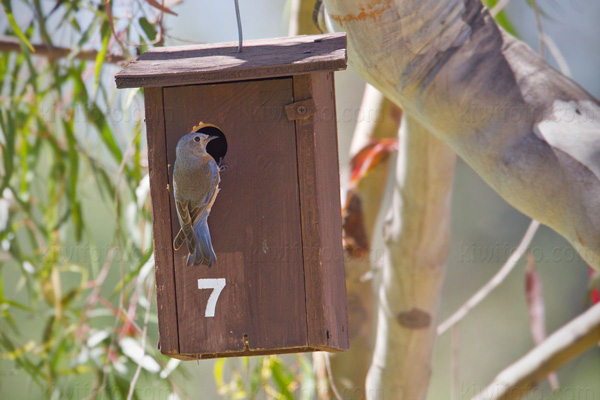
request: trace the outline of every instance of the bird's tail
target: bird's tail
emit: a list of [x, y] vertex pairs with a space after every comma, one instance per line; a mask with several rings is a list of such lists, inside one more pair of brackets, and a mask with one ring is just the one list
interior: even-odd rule
[[207, 220], [207, 218], [201, 218], [193, 229], [197, 240], [196, 249], [194, 253], [188, 255], [187, 266], [208, 265], [210, 268], [216, 260], [216, 256], [212, 246], [211, 238]]

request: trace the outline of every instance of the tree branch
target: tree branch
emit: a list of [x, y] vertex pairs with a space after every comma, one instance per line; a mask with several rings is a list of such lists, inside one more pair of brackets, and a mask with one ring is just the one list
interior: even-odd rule
[[600, 304], [597, 304], [554, 333], [540, 345], [536, 347], [518, 361], [504, 370], [494, 379], [492, 383], [472, 400], [500, 400], [517, 399], [523, 396], [545, 378], [549, 373], [558, 369], [577, 356], [597, 344], [600, 340]]
[[348, 32], [349, 64], [368, 81], [459, 154], [475, 171], [509, 203], [525, 214], [562, 234], [589, 264], [600, 270], [600, 103], [574, 82], [553, 69], [525, 45], [499, 28], [479, 0], [325, 0], [330, 19], [337, 30]]
[[[61, 58], [65, 58], [72, 54], [72, 49], [64, 47], [54, 46], [48, 46], [41, 44], [32, 44], [35, 51], [32, 55], [40, 56], [52, 59]], [[0, 52], [21, 52], [22, 50], [20, 42], [18, 39], [6, 37], [0, 37]], [[98, 54], [98, 52], [94, 50], [81, 50], [73, 56], [76, 59], [91, 61], [95, 61]], [[125, 57], [108, 53], [106, 54], [105, 62], [117, 64], [126, 61]]]
[[399, 151], [393, 197], [391, 208], [392, 216], [384, 228], [387, 246], [381, 286], [379, 290], [377, 337], [372, 363], [367, 379], [367, 399], [403, 399], [418, 400], [426, 397], [431, 371], [431, 360], [436, 333], [436, 318], [448, 247], [450, 224], [450, 199], [456, 158], [452, 150], [413, 119], [404, 114], [401, 125]]

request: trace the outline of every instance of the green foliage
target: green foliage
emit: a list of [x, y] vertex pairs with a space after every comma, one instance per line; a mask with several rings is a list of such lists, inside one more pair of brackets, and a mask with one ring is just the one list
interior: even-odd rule
[[[504, 28], [507, 32], [516, 37], [518, 37], [518, 34], [514, 26], [509, 19], [504, 10], [502, 10], [494, 18], [499, 25]], [[498, 2], [498, 0], [483, 0], [484, 5], [491, 10]]]
[[[142, 334], [146, 307], [154, 303], [148, 291], [154, 285], [146, 152], [143, 137], [141, 90], [115, 91], [113, 77], [118, 67], [109, 63], [115, 53], [129, 60], [137, 52], [164, 41], [161, 10], [149, 4], [124, 2], [58, 1], [53, 5], [34, 0], [15, 3], [1, 0], [10, 25], [2, 35], [18, 37], [22, 51], [0, 53], [0, 241], [0, 370], [16, 376], [27, 375], [37, 388], [22, 388], [34, 397], [61, 398], [127, 398], [136, 368], [141, 368], [141, 380], [153, 383], [159, 398], [184, 395], [177, 382], [185, 377], [179, 361], [163, 357], [156, 348], [156, 310], [151, 308], [149, 335], [142, 348]], [[220, 394], [227, 398], [260, 398], [291, 399], [301, 391], [300, 399], [313, 399], [316, 383], [307, 356], [290, 357], [290, 368], [278, 356], [216, 362], [215, 378]], [[38, 55], [31, 43], [68, 48], [70, 54]], [[134, 390], [132, 399], [140, 395]]]
[[21, 41], [30, 51], [34, 51], [33, 47], [27, 38], [18, 25], [14, 17], [14, 14], [12, 10], [12, 6], [10, 0], [2, 0], [2, 4], [7, 17], [11, 27], [14, 33]]
[[[150, 215], [146, 159], [141, 132], [143, 125], [141, 112], [136, 118], [127, 110], [141, 108], [140, 96], [123, 101], [124, 94], [116, 94], [111, 78], [117, 68], [106, 63], [107, 55], [118, 51], [126, 57], [132, 57], [133, 48], [115, 46], [109, 15], [103, 2], [82, 1], [58, 2], [50, 9], [37, 0], [13, 4], [8, 0], [3, 0], [2, 4], [10, 23], [3, 35], [16, 36], [22, 44], [20, 52], [0, 53], [0, 148], [2, 161], [0, 168], [0, 351], [2, 370], [15, 374], [25, 372], [37, 387], [28, 391], [54, 398], [112, 397], [126, 399], [134, 372], [140, 364], [143, 376], [166, 375], [168, 359], [158, 354], [154, 339], [148, 338], [146, 348], [141, 347], [145, 308], [154, 300], [147, 297], [151, 286], [153, 261], [150, 239]], [[140, 37], [139, 18], [156, 20], [158, 14], [151, 8], [141, 10], [120, 33], [134, 41]], [[72, 48], [68, 57], [58, 53], [56, 58], [36, 55], [33, 45], [41, 39], [44, 44]], [[178, 391], [173, 378], [156, 380], [168, 389], [165, 394]], [[95, 60], [81, 60], [78, 56], [82, 50], [98, 50]], [[156, 316], [154, 312], [149, 331], [156, 332]], [[50, 38], [69, 37], [68, 41], [57, 44]]]
[[297, 398], [304, 400], [313, 399], [316, 393], [316, 381], [308, 355], [302, 354], [289, 357], [294, 360], [288, 367], [279, 356], [272, 356], [235, 359], [219, 359], [215, 364], [214, 373], [219, 395], [231, 400], [263, 398], [281, 400], [293, 400]]

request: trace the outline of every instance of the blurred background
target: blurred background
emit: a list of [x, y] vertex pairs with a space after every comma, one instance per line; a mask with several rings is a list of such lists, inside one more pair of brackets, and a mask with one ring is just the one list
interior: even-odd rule
[[[52, 189], [45, 173], [52, 170], [52, 157], [42, 150], [35, 165], [17, 186], [27, 185], [42, 202], [52, 190], [78, 191], [77, 211], [83, 220], [83, 239], [77, 242], [77, 223], [56, 231], [61, 243], [60, 257], [67, 258], [57, 278], [46, 257], [36, 258], [34, 248], [24, 243], [16, 254], [13, 246], [29, 241], [13, 205], [29, 198], [22, 193], [3, 192], [0, 221], [5, 223], [2, 248], [1, 299], [11, 299], [15, 304], [3, 302], [1, 322], [0, 398], [13, 399], [44, 398], [84, 398], [90, 395], [104, 365], [99, 360], [92, 369], [97, 345], [111, 339], [105, 328], [117, 324], [110, 305], [95, 311], [87, 325], [76, 322], [57, 327], [55, 302], [56, 288], [34, 283], [46, 272], [46, 280], [59, 279], [63, 294], [73, 290], [74, 303], [66, 311], [77, 321], [94, 286], [91, 282], [104, 270], [107, 274], [100, 293], [114, 308], [122, 301], [117, 289], [127, 286], [127, 296], [137, 292], [139, 309], [132, 311], [141, 328], [149, 289], [152, 284], [149, 214], [143, 168], [119, 166], [100, 134], [104, 126], [89, 127], [89, 114], [82, 103], [73, 107], [71, 128], [78, 142], [98, 164], [89, 163], [74, 172], [78, 187]], [[459, 159], [455, 179], [452, 210], [452, 235], [441, 305], [441, 320], [457, 309], [497, 271], [517, 245], [531, 220], [508, 205]], [[505, 282], [466, 317], [459, 327], [458, 398], [465, 399], [477, 394], [497, 373], [533, 348], [525, 292], [525, 262], [523, 258]], [[573, 79], [594, 96], [600, 98], [600, 2], [589, 0], [539, 0], [544, 32], [553, 39], [569, 67]], [[589, 301], [589, 276], [588, 267], [561, 236], [542, 226], [530, 246], [543, 286], [547, 330], [550, 334], [586, 309]], [[115, 90], [113, 76], [121, 67], [106, 63], [97, 77], [101, 85], [94, 85], [95, 66], [91, 62], [79, 72], [88, 95], [106, 115], [118, 148], [144, 159], [143, 99], [139, 90]], [[166, 375], [178, 385], [180, 398], [216, 399], [219, 379], [236, 381], [228, 363], [210, 361], [170, 363], [177, 373], [168, 372], [168, 360], [155, 351], [140, 377], [136, 390], [138, 399], [167, 398], [173, 390], [155, 376]], [[172, 7], [179, 16], [165, 15], [166, 45], [237, 40], [233, 1], [185, 1]], [[592, 349], [557, 372], [561, 388], [553, 393], [546, 381], [526, 398], [534, 399], [600, 399], [600, 348]], [[357, 120], [367, 117], [359, 112], [365, 82], [351, 69], [336, 73], [336, 85], [340, 166], [347, 167], [351, 140]], [[286, 36], [288, 32], [290, 1], [240, 0], [245, 39]], [[452, 340], [448, 332], [437, 339], [429, 399], [450, 399]], [[533, 10], [525, 0], [512, 0], [504, 10], [518, 37], [538, 51], [538, 31]], [[12, 1], [15, 21], [24, 31], [34, 16], [30, 2]], [[129, 354], [137, 348], [125, 342], [114, 368], [123, 370], [123, 377], [131, 376], [136, 367]], [[49, 33], [56, 45], [70, 46], [77, 35], [69, 24]], [[48, 119], [48, 127], [60, 126], [65, 116], [48, 101], [36, 105]], [[134, 232], [132, 247], [108, 256], [114, 246], [117, 224], [124, 234]], [[154, 294], [148, 329], [148, 347], [155, 347], [158, 338]], [[58, 207], [58, 216], [49, 216], [51, 205], [33, 212], [42, 220], [59, 222], [62, 212], [73, 212], [69, 207]], [[72, 335], [80, 335], [81, 352], [67, 361], [60, 360], [74, 345], [62, 339]], [[16, 72], [19, 61], [2, 52], [8, 68], [1, 71], [6, 82]], [[298, 373], [310, 357], [285, 356], [282, 361]], [[44, 335], [55, 334], [53, 359], [40, 348]], [[102, 50], [102, 35], [93, 34], [83, 42], [81, 47]], [[9, 105], [3, 98], [3, 145], [6, 147]], [[128, 378], [118, 378], [118, 371], [109, 383], [128, 390]], [[6, 14], [0, 11], [0, 33], [12, 29]], [[78, 18], [81, 26], [94, 22], [92, 9]], [[75, 80], [71, 80], [64, 85], [78, 96], [83, 95]], [[62, 10], [45, 21], [49, 30], [59, 22]], [[56, 5], [54, 1], [35, 0], [46, 13]], [[103, 179], [118, 180], [112, 192], [97, 182]], [[373, 254], [384, 254], [380, 234], [373, 244]], [[36, 290], [48, 305], [31, 304]], [[31, 30], [31, 41], [38, 43], [44, 34]], [[96, 168], [106, 164], [109, 175], [98, 174]], [[45, 241], [48, 251], [54, 247], [51, 233]], [[558, 69], [556, 60], [546, 51], [549, 63]], [[252, 370], [258, 361], [250, 359], [249, 366], [239, 366]], [[29, 148], [15, 159], [27, 160]], [[37, 63], [24, 75], [30, 77], [37, 68]], [[18, 337], [20, 342], [8, 343], [7, 337]], [[44, 76], [39, 76], [39, 87], [44, 88]], [[33, 352], [27, 362], [20, 355]], [[123, 192], [121, 201], [114, 202], [119, 192]], [[120, 399], [120, 388], [111, 393]], [[115, 9], [115, 16], [128, 11]], [[38, 374], [42, 384], [34, 383]], [[115, 220], [115, 206], [120, 212]]]

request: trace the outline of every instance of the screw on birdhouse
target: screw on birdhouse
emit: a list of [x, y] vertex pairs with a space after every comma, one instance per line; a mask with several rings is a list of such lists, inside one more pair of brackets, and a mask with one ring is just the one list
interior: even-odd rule
[[249, 344], [248, 335], [249, 334], [245, 333], [243, 334], [244, 346], [245, 351], [249, 351]]
[[310, 54], [313, 52], [309, 50], [306, 51], [304, 51], [303, 54]]
[[307, 111], [307, 107], [303, 105], [299, 105], [296, 110], [298, 114], [302, 115], [306, 113]]

